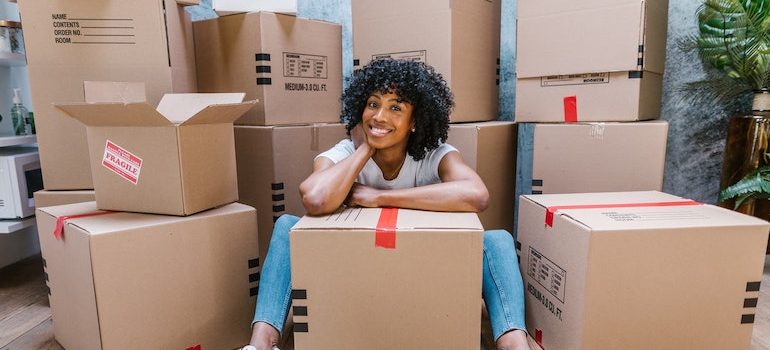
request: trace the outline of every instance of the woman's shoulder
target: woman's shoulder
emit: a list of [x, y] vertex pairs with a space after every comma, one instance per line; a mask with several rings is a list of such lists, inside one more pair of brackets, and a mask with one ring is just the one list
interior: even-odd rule
[[331, 148], [319, 154], [316, 158], [322, 156], [331, 159], [335, 163], [337, 163], [355, 152], [355, 147], [351, 139], [343, 139]]

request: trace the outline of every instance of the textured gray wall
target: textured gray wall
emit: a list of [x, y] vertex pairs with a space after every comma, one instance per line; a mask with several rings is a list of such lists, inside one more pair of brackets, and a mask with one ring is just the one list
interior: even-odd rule
[[[677, 44], [684, 36], [695, 34], [697, 30], [694, 14], [702, 0], [669, 0], [669, 14], [667, 56], [663, 90], [661, 119], [669, 121], [670, 125], [664, 186], [666, 192], [704, 202], [715, 203], [718, 191], [727, 121], [730, 112], [711, 101], [693, 103], [688, 93], [681, 90], [685, 83], [705, 77], [707, 73], [695, 52], [683, 52]], [[509, 120], [513, 119], [515, 98], [515, 20], [516, 0], [501, 0], [502, 12], [501, 27], [500, 88], [500, 119]], [[343, 72], [347, 78], [352, 72], [352, 39], [351, 0], [298, 0], [298, 16], [325, 20], [343, 24]], [[193, 10], [195, 18], [206, 18], [211, 16], [209, 0], [203, 0], [201, 6]]]

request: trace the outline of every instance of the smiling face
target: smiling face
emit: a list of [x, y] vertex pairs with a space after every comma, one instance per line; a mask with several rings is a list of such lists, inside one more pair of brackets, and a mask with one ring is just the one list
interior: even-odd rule
[[397, 94], [390, 92], [385, 93], [373, 92], [368, 98], [362, 117], [362, 124], [367, 135], [369, 144], [376, 149], [380, 150], [392, 148], [401, 148], [405, 150], [411, 130], [414, 126], [414, 122], [412, 117], [413, 105], [400, 99]]

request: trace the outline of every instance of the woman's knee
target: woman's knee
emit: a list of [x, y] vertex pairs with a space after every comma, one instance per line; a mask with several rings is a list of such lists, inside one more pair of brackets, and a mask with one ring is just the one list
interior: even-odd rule
[[506, 250], [515, 249], [513, 240], [512, 236], [508, 231], [504, 230], [490, 230], [484, 232], [484, 249], [502, 249]]

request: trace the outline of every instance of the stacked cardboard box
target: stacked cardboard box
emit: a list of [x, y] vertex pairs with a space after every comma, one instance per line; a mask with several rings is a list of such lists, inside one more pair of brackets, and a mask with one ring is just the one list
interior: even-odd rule
[[35, 114], [43, 177], [46, 190], [77, 190], [94, 188], [91, 176], [85, 127], [54, 107], [53, 103], [84, 101], [83, 81], [138, 81], [146, 84], [148, 101], [155, 106], [165, 92], [196, 92], [196, 84], [191, 22], [183, 7], [173, 0], [103, 1], [97, 6], [87, 0], [45, 2], [30, 0], [23, 0], [18, 2], [21, 15], [24, 20], [25, 33], [24, 38], [29, 71], [32, 105]]
[[619, 3], [600, 0], [577, 2], [555, 0], [546, 2], [522, 1], [518, 3], [517, 40], [516, 120], [519, 124], [516, 184], [517, 197], [523, 194], [650, 190], [661, 190], [668, 128], [665, 121], [648, 121], [659, 117], [662, 77], [665, 53], [667, 10], [667, 0], [625, 0]]
[[246, 91], [246, 98], [259, 99], [257, 106], [236, 121], [235, 138], [240, 202], [258, 208], [261, 254], [266, 254], [270, 240], [274, 221], [282, 214], [304, 215], [305, 211], [298, 191], [299, 185], [311, 172], [314, 157], [346, 137], [345, 128], [339, 123], [340, 113], [339, 99], [342, 92], [342, 56], [341, 25], [268, 12], [248, 12], [194, 23], [198, 85], [201, 92], [223, 92]]
[[654, 191], [577, 194], [530, 195], [522, 197], [520, 204], [519, 237], [522, 275], [524, 279], [528, 330], [545, 349], [749, 349], [770, 225], [762, 220], [721, 208]]
[[[452, 122], [486, 121], [498, 119], [498, 70], [501, 0], [477, 1], [422, 1], [418, 2], [402, 0], [385, 2], [372, 0], [352, 1], [354, 66], [361, 67], [373, 59], [387, 57], [420, 61], [432, 66], [445, 78], [454, 94], [457, 106], [450, 117]], [[387, 33], [388, 39], [383, 39], [383, 33]]]

